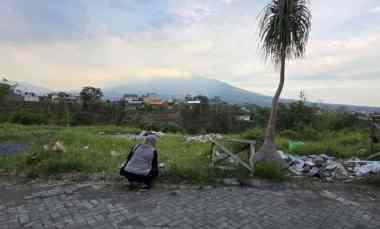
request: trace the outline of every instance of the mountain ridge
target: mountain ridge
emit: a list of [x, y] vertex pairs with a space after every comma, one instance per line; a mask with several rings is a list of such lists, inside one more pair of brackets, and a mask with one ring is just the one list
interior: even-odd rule
[[223, 100], [229, 103], [256, 103], [257, 105], [266, 106], [271, 103], [271, 97], [257, 93], [234, 87], [224, 82], [218, 80], [199, 77], [182, 79], [164, 78], [158, 78], [147, 81], [130, 81], [123, 85], [111, 87], [107, 87], [103, 89], [104, 95], [109, 99], [120, 98], [124, 93], [135, 94], [155, 93], [164, 98], [180, 96], [184, 96], [188, 94], [194, 95], [204, 95], [210, 97], [218, 96]]
[[[218, 96], [225, 101], [232, 104], [240, 104], [249, 103], [267, 107], [271, 106], [272, 98], [271, 96], [264, 95], [239, 88], [218, 80], [200, 77], [194, 77], [182, 79], [167, 77], [169, 78], [139, 79], [129, 80], [122, 83], [118, 82], [113, 82], [115, 86], [107, 86], [102, 88], [105, 99], [114, 100], [118, 100], [125, 94], [136, 94], [141, 95], [149, 93], [156, 93], [163, 99], [167, 99], [175, 97], [183, 97], [188, 94], [195, 96], [198, 95], [204, 95], [211, 98], [217, 96]], [[349, 111], [353, 111], [380, 112], [380, 107], [343, 104], [324, 103], [320, 104], [310, 102], [309, 105], [316, 105], [331, 110], [336, 110], [344, 106]], [[44, 87], [34, 85], [27, 82], [18, 82], [18, 89], [22, 88], [27, 91], [31, 91], [41, 95], [55, 91]], [[282, 97], [281, 102], [290, 102], [295, 100], [283, 98]], [[81, 90], [79, 88], [76, 90], [70, 90], [70, 92], [77, 93]]]

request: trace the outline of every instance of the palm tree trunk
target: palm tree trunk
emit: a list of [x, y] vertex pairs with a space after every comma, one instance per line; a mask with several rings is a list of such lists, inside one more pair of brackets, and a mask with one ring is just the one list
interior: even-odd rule
[[255, 160], [260, 161], [281, 160], [276, 148], [275, 143], [276, 125], [278, 114], [278, 104], [281, 93], [283, 89], [285, 78], [285, 66], [286, 54], [284, 49], [281, 54], [281, 62], [280, 79], [278, 87], [274, 96], [272, 100], [272, 107], [269, 120], [266, 129], [264, 142], [262, 146], [256, 155]]

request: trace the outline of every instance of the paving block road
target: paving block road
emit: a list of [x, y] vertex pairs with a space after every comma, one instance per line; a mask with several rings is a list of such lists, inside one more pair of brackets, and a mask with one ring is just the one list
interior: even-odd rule
[[302, 228], [309, 229], [344, 228], [353, 229], [380, 228], [380, 194], [378, 189], [363, 193], [344, 190], [320, 190], [316, 191], [281, 189], [277, 190], [257, 188], [231, 187], [218, 187], [203, 189], [192, 188], [172, 189], [156, 189], [146, 192], [129, 191], [125, 188], [109, 188], [107, 184], [87, 183], [55, 184], [16, 184], [3, 181], [0, 185], [0, 229], [22, 228], [43, 229], [61, 228], [70, 229], [88, 228], [105, 229], [116, 228], [147, 229], [170, 228], [181, 229], [236, 228], [247, 229], [272, 228], [291, 229]]

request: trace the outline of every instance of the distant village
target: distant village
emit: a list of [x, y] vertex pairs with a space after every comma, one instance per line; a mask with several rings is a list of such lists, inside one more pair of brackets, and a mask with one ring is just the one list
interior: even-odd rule
[[[208, 105], [229, 105], [218, 96], [210, 98], [200, 95], [195, 96], [191, 95], [179, 96], [173, 96], [168, 99], [164, 100], [157, 93], [147, 93], [142, 95], [125, 93], [124, 96], [116, 101], [107, 101], [103, 100], [103, 102], [114, 103], [118, 103], [122, 102], [125, 111], [137, 111], [148, 107], [153, 110], [172, 110], [179, 106], [179, 105], [191, 108], [199, 106], [203, 103], [207, 102]], [[1, 79], [0, 84], [8, 85], [12, 88], [11, 92], [8, 96], [9, 101], [33, 104], [44, 103], [51, 103], [56, 104], [60, 103], [75, 104], [81, 105], [83, 102], [79, 93], [61, 92], [52, 92], [44, 95], [40, 95], [35, 92], [17, 89], [17, 83], [12, 82], [5, 79]], [[252, 121], [252, 110], [244, 106], [240, 106], [234, 105], [232, 110], [236, 119], [242, 121]]]
[[[52, 92], [41, 95], [41, 90], [31, 91], [3, 78], [0, 82], [0, 94], [2, 98], [0, 109], [0, 122], [7, 122], [25, 124], [63, 125], [67, 126], [94, 125], [125, 125], [147, 130], [178, 132], [193, 134], [204, 133], [240, 133], [255, 127], [264, 127], [270, 113], [270, 108], [258, 106], [254, 104], [229, 104], [220, 97], [209, 98], [203, 95], [192, 95], [174, 96], [163, 98], [158, 94], [149, 92], [140, 95], [126, 92], [122, 97], [111, 100], [104, 99], [102, 89], [91, 87], [84, 87], [79, 93], [61, 92]], [[360, 112], [351, 112], [343, 106], [336, 110], [329, 110], [301, 99], [279, 105], [282, 124], [280, 128], [287, 129], [301, 122], [310, 125], [319, 122], [318, 126], [331, 122], [336, 127], [354, 125], [354, 123], [373, 121], [374, 117], [380, 116], [375, 113], [366, 111]], [[2, 93], [2, 89], [6, 88], [6, 96]]]

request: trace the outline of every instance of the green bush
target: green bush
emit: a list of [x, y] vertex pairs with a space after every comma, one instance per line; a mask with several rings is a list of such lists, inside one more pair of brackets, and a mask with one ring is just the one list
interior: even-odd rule
[[283, 166], [280, 162], [276, 162], [274, 161], [272, 162], [259, 162], [255, 164], [254, 176], [260, 178], [278, 181], [283, 181], [285, 178], [285, 173], [283, 170]]
[[85, 125], [91, 125], [95, 123], [95, 118], [94, 114], [93, 114], [89, 112], [80, 112], [76, 113], [72, 116], [70, 124], [74, 126]]
[[13, 124], [14, 123], [25, 125], [37, 125], [48, 124], [49, 116], [41, 113], [37, 113], [27, 112], [21, 111], [23, 112], [18, 112], [13, 115], [10, 120]]
[[173, 133], [182, 132], [182, 128], [176, 123], [172, 122], [165, 122], [167, 123], [163, 123], [160, 127], [160, 130], [164, 132], [169, 132]]
[[299, 139], [300, 134], [296, 131], [294, 130], [289, 129], [281, 131], [279, 135], [293, 140], [299, 140], [300, 138]]
[[259, 128], [255, 128], [250, 130], [249, 130], [243, 133], [241, 136], [243, 139], [252, 140], [256, 140], [256, 144], [258, 147], [262, 145], [264, 141], [264, 130]]

